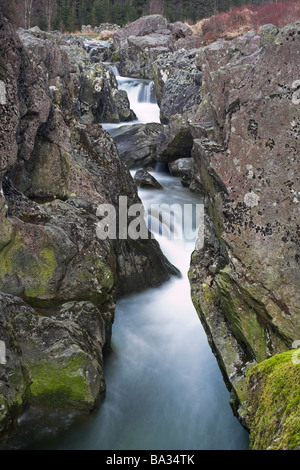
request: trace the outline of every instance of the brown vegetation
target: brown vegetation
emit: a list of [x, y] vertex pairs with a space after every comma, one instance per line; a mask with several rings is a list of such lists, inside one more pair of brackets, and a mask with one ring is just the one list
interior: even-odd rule
[[274, 24], [280, 28], [287, 24], [300, 19], [300, 2], [296, 0], [290, 0], [283, 2], [271, 3], [259, 6], [251, 5], [233, 8], [228, 12], [221, 13], [208, 19], [204, 19], [196, 23], [192, 28], [195, 34], [203, 34], [203, 43], [209, 43], [218, 39], [218, 38], [231, 39], [246, 33], [247, 31], [252, 30], [259, 32], [261, 28], [264, 24]]

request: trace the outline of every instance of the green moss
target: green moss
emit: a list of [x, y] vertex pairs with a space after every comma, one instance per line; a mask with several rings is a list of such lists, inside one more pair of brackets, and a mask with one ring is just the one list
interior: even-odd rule
[[111, 61], [113, 62], [117, 62], [120, 61], [120, 54], [119, 52], [115, 52], [111, 57]]
[[49, 287], [49, 283], [53, 277], [57, 264], [55, 251], [50, 248], [44, 248], [41, 252], [36, 266], [37, 272], [35, 285], [25, 290], [25, 295], [28, 297], [37, 297], [45, 295], [48, 291]]
[[94, 401], [89, 388], [85, 375], [85, 371], [87, 367], [87, 357], [84, 352], [80, 351], [67, 359], [62, 358], [58, 359], [54, 359], [50, 358], [41, 360], [36, 364], [28, 364], [32, 379], [31, 391], [32, 395], [32, 399], [35, 404], [46, 407], [55, 408], [71, 408], [82, 409], [86, 408], [88, 404]]
[[292, 350], [277, 355], [259, 364], [251, 369], [248, 376], [250, 420], [250, 448], [254, 450], [292, 450], [300, 448], [300, 365], [294, 355], [296, 351]]
[[230, 275], [230, 270], [227, 268], [221, 270], [216, 278], [216, 282], [219, 293], [221, 307], [232, 327], [235, 336], [239, 343], [247, 347], [250, 355], [254, 356], [257, 362], [261, 362], [267, 358], [268, 352], [266, 326], [268, 322], [262, 307], [253, 299], [249, 296], [248, 292], [244, 290], [234, 282]]
[[30, 298], [46, 295], [49, 290], [49, 284], [53, 277], [57, 264], [55, 250], [51, 247], [46, 247], [40, 250], [37, 245], [36, 252], [32, 252], [26, 251], [26, 247], [22, 243], [21, 237], [18, 235], [0, 252], [0, 287], [10, 293], [11, 285], [14, 285], [16, 274], [24, 284], [24, 296]]

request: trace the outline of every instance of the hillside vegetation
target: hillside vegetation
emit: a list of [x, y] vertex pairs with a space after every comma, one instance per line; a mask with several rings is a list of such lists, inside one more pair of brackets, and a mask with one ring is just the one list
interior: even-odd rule
[[206, 0], [75, 0], [1, 0], [1, 7], [4, 13], [15, 25], [27, 29], [35, 25], [42, 29], [67, 31], [72, 32], [81, 30], [82, 25], [96, 26], [102, 23], [115, 23], [122, 26], [142, 16], [150, 14], [163, 14], [170, 22], [181, 21], [186, 21], [190, 24], [196, 25], [196, 29], [203, 26], [201, 20], [208, 18], [204, 23], [205, 34], [218, 34], [242, 27], [249, 23], [255, 28], [261, 24], [272, 22], [278, 26], [282, 25], [299, 18], [299, 6], [297, 1], [267, 2], [260, 0]]

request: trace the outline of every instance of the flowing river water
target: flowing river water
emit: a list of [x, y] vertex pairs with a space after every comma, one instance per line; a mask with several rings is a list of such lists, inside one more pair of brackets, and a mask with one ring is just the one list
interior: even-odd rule
[[[117, 302], [116, 318], [113, 328], [113, 352], [105, 359], [105, 374], [107, 389], [106, 399], [98, 410], [87, 416], [57, 411], [48, 412], [31, 408], [19, 420], [19, 425], [15, 432], [0, 445], [0, 449], [129, 450], [243, 450], [248, 448], [249, 441], [248, 434], [233, 415], [229, 402], [229, 396], [215, 358], [208, 344], [205, 333], [190, 298], [190, 287], [187, 274], [194, 243], [184, 239], [175, 239], [155, 233], [165, 255], [182, 273], [182, 278], [174, 278], [160, 287], [123, 298]], [[141, 189], [139, 194], [146, 208], [154, 204], [200, 204], [199, 196], [182, 186], [180, 180], [162, 172], [154, 172], [155, 177], [163, 185], [163, 190]], [[159, 122], [159, 109], [156, 103], [151, 82], [118, 77], [120, 87], [127, 90], [131, 106], [136, 113], [139, 122]], [[119, 126], [106, 124], [105, 128], [113, 135]], [[174, 225], [181, 223], [175, 219]]]

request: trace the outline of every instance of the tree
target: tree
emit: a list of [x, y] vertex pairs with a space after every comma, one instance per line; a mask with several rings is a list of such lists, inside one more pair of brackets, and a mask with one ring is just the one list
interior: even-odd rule
[[33, 14], [36, 10], [39, 5], [40, 1], [41, 0], [24, 0], [24, 28], [26, 29], [30, 29], [31, 27], [31, 22]]
[[70, 9], [68, 17], [66, 26], [68, 31], [73, 32], [79, 29], [79, 24], [78, 19], [76, 13], [76, 6], [74, 3], [72, 6], [71, 4], [71, 9]]
[[51, 31], [52, 27], [52, 23], [57, 6], [57, 4], [56, 0], [42, 0], [42, 10], [45, 17], [46, 22], [48, 31]]

